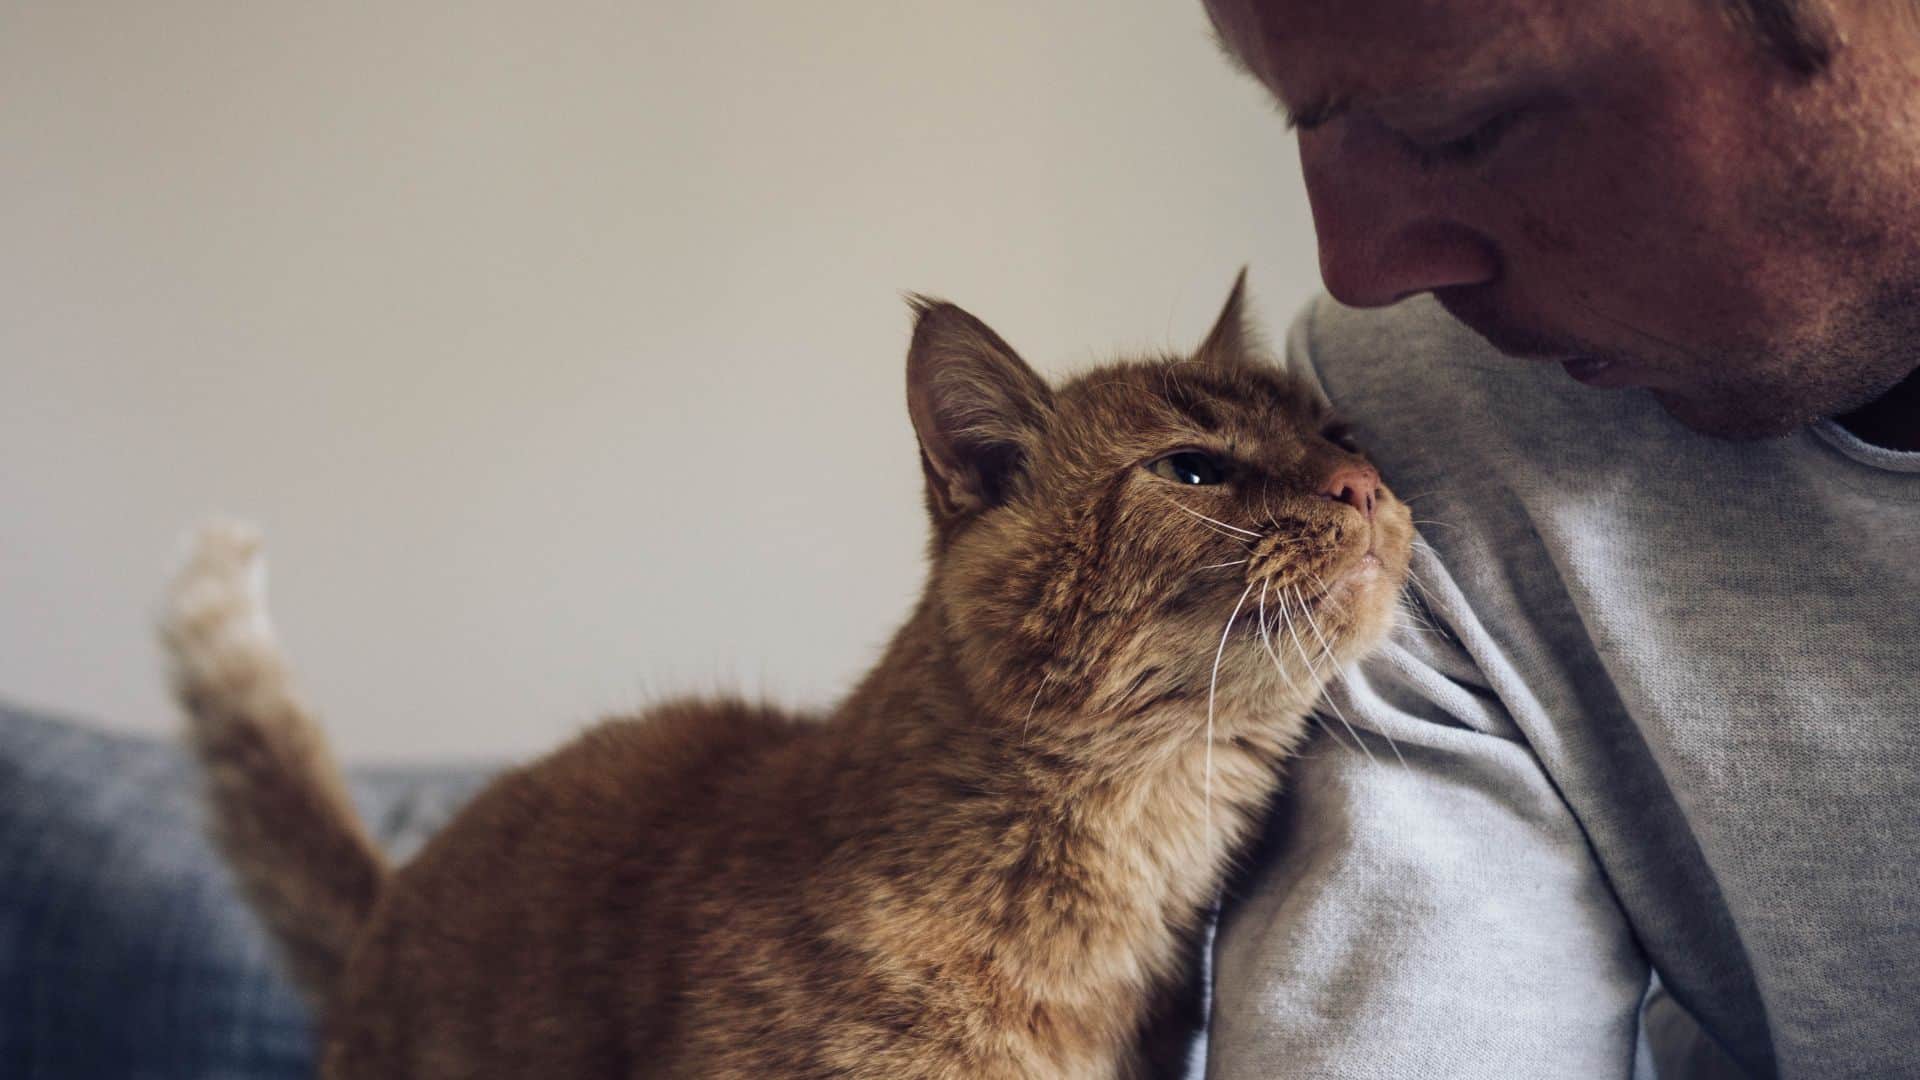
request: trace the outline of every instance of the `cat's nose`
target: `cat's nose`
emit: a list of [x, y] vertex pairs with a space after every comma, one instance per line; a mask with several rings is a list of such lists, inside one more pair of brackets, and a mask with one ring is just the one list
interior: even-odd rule
[[1376, 470], [1371, 465], [1351, 464], [1338, 467], [1328, 478], [1322, 487], [1321, 494], [1327, 498], [1344, 502], [1358, 509], [1371, 521], [1381, 480]]

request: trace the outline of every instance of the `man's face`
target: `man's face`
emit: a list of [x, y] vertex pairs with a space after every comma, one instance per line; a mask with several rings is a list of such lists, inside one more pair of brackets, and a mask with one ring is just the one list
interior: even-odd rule
[[1920, 136], [1918, 35], [1900, 4], [1881, 0], [1833, 0], [1832, 15], [1847, 37], [1829, 73], [1801, 80], [1732, 24], [1717, 0], [1207, 0], [1224, 42], [1300, 122], [1299, 144], [1327, 289], [1347, 304], [1374, 307], [1425, 291], [1505, 353], [1565, 363], [1571, 375], [1598, 386], [1647, 388], [1679, 420], [1706, 433], [1737, 438], [1781, 434], [1816, 418], [1844, 413], [1880, 396], [1920, 363]]

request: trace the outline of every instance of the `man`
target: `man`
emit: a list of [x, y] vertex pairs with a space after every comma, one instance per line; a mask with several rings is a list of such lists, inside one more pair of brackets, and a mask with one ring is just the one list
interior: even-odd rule
[[1920, 1077], [1920, 357], [1920, 4], [1910, 0], [1206, 0], [1224, 47], [1288, 111], [1298, 138], [1328, 292], [1294, 327], [1288, 361], [1318, 381], [1426, 527], [1432, 555], [1416, 564], [1424, 616], [1330, 697], [1325, 736], [1298, 766], [1257, 871], [1227, 906], [1216, 950], [1211, 1076], [1621, 1078], [1649, 1068], [1635, 1053], [1650, 969], [1738, 1067], [1758, 1077]]

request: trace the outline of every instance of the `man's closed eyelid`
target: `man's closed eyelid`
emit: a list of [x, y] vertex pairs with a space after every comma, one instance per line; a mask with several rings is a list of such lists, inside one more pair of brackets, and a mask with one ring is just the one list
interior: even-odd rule
[[1439, 144], [1467, 138], [1528, 109], [1528, 104], [1511, 101], [1462, 110], [1437, 120], [1428, 118], [1418, 120], [1387, 117], [1382, 122], [1405, 137], [1424, 143]]
[[1425, 137], [1397, 133], [1422, 164], [1471, 163], [1493, 152], [1529, 110], [1526, 106], [1517, 106], [1495, 112], [1473, 127], [1459, 134], [1445, 137]]

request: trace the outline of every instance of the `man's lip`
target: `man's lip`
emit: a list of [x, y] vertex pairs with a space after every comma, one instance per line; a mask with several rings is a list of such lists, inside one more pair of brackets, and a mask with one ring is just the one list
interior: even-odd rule
[[1611, 358], [1577, 357], [1561, 361], [1562, 367], [1570, 377], [1586, 385], [1607, 388], [1616, 388], [1634, 385], [1633, 372], [1629, 366]]

